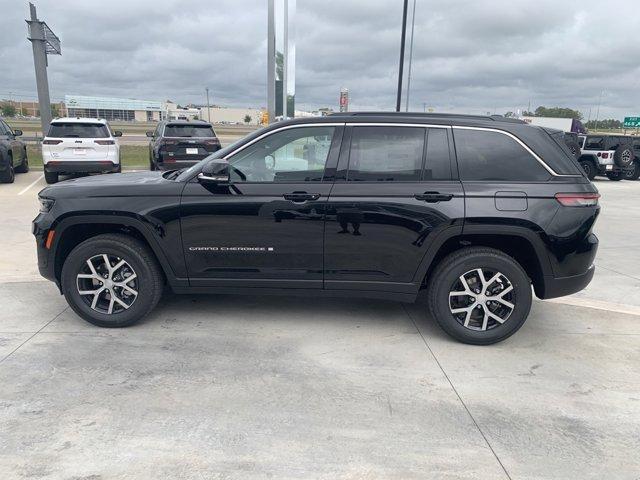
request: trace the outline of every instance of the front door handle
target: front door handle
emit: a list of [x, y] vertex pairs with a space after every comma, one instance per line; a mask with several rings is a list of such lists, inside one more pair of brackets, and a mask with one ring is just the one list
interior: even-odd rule
[[311, 200], [316, 200], [320, 198], [320, 194], [310, 194], [306, 192], [293, 192], [282, 195], [285, 199], [296, 203], [302, 203]]
[[449, 201], [455, 196], [452, 194], [436, 192], [425, 192], [422, 194], [415, 194], [414, 197], [418, 200], [424, 201], [428, 203], [435, 203], [445, 201]]

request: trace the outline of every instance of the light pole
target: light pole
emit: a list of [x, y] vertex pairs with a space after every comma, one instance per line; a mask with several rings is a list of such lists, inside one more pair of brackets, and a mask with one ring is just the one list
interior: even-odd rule
[[604, 90], [601, 90], [598, 101], [596, 114], [595, 123], [595, 129], [597, 130], [598, 127], [599, 113], [602, 97], [604, 93]]
[[412, 61], [413, 54], [414, 34], [415, 21], [416, 5], [416, 0], [414, 0], [413, 4], [412, 15], [412, 22], [410, 40], [409, 55], [408, 76], [406, 98], [405, 107], [405, 111], [408, 112], [409, 110], [410, 88], [411, 83]]
[[207, 87], [205, 88], [206, 94], [207, 110], [207, 114], [208, 122], [211, 123], [210, 113], [209, 94], [209, 88]]
[[408, 0], [404, 0], [403, 13], [401, 40], [400, 54], [399, 65], [398, 84], [397, 95], [396, 108], [396, 112], [400, 112], [401, 106], [401, 98], [403, 75], [404, 60], [404, 56], [406, 36], [406, 29], [408, 5]]

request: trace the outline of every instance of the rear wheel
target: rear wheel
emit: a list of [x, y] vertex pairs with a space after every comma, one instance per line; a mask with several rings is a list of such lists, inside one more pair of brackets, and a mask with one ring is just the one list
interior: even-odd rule
[[13, 163], [13, 159], [11, 155], [9, 155], [7, 161], [7, 165], [4, 171], [0, 173], [0, 183], [13, 183], [15, 180], [15, 172]]
[[44, 173], [45, 180], [47, 184], [54, 184], [58, 182], [59, 174], [56, 172], [49, 172], [45, 170]]
[[163, 290], [163, 276], [155, 257], [148, 247], [136, 239], [120, 234], [104, 234], [84, 241], [71, 252], [64, 262], [61, 281], [63, 293], [72, 309], [85, 320], [95, 325], [103, 327], [124, 327], [134, 324], [146, 315], [156, 306]]
[[627, 170], [625, 173], [625, 179], [628, 180], [637, 180], [640, 176], [640, 162], [637, 160], [635, 160], [631, 169]]
[[581, 166], [589, 180], [593, 180], [595, 178], [597, 171], [597, 169], [594, 163], [590, 160], [583, 160], [579, 162]]
[[622, 180], [626, 176], [625, 175], [622, 171], [618, 171], [616, 172], [609, 172], [606, 174], [607, 178], [608, 178], [613, 181], [618, 181]]
[[502, 341], [517, 331], [524, 323], [529, 313], [532, 301], [532, 293], [530, 280], [520, 265], [511, 257], [495, 249], [480, 247], [469, 247], [453, 253], [442, 260], [431, 276], [428, 286], [428, 305], [431, 314], [447, 334], [464, 343], [479, 345], [487, 345]]

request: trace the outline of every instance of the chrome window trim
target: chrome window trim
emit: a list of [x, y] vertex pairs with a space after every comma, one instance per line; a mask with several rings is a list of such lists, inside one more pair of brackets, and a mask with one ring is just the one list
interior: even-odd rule
[[453, 127], [449, 125], [427, 124], [400, 123], [386, 122], [370, 122], [366, 123], [362, 122], [347, 122], [346, 125], [349, 126], [387, 126], [410, 127], [435, 128], [450, 129]]
[[343, 126], [346, 124], [344, 122], [334, 123], [325, 123], [317, 122], [319, 123], [299, 124], [285, 126], [272, 130], [261, 135], [257, 137], [251, 141], [239, 147], [235, 150], [226, 155], [223, 159], [228, 161], [229, 158], [235, 155], [256, 142], [266, 137], [276, 133], [282, 131], [295, 128], [316, 127], [330, 126], [334, 127]]
[[507, 136], [513, 139], [519, 144], [541, 165], [553, 176], [558, 177], [582, 177], [578, 174], [559, 174], [554, 170], [541, 158], [534, 152], [522, 141], [516, 136], [509, 132], [503, 130], [491, 128], [483, 127], [457, 126], [453, 125], [453, 129], [484, 131], [499, 133]]

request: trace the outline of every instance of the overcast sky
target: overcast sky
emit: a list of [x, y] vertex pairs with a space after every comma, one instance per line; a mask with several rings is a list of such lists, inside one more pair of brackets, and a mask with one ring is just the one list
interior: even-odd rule
[[[600, 118], [640, 115], [640, 22], [637, 0], [490, 0], [417, 0], [410, 109], [422, 111], [424, 105], [440, 112], [498, 113], [542, 105], [577, 108], [593, 119], [601, 92]], [[40, 18], [46, 21], [63, 42], [63, 56], [50, 58], [49, 76], [52, 97], [59, 100], [66, 94], [114, 96], [140, 99], [203, 103], [205, 85], [212, 90], [212, 104], [263, 107], [266, 102], [266, 0], [35, 0]], [[296, 108], [311, 109], [327, 106], [337, 109], [340, 86], [350, 89], [352, 109], [394, 109], [402, 10], [402, 0], [297, 0], [296, 33]], [[27, 1], [0, 0], [0, 99], [9, 95], [35, 98], [36, 92], [30, 43], [26, 39]]]

